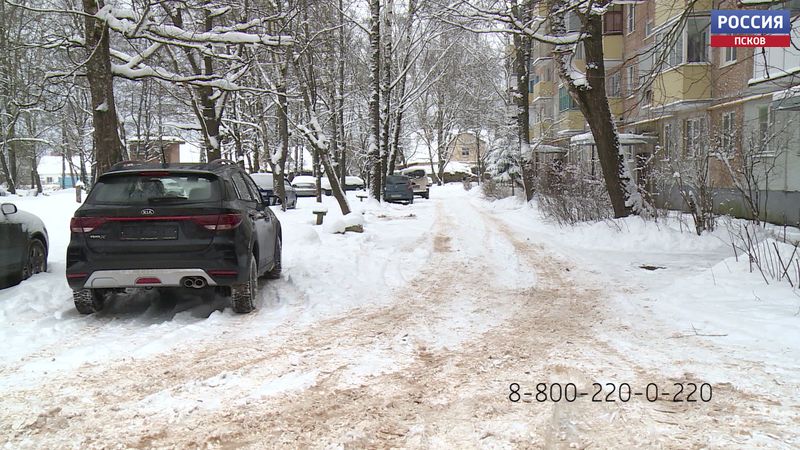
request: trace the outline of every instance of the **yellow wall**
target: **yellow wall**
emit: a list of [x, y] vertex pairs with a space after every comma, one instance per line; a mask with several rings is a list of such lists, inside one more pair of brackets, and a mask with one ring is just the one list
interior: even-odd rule
[[559, 114], [556, 128], [558, 131], [575, 130], [584, 130], [585, 120], [581, 112], [577, 110], [569, 110]]
[[[686, 4], [686, 0], [655, 0], [655, 9], [654, 26], [658, 27], [666, 23], [671, 19], [679, 15], [684, 11]], [[712, 0], [698, 0], [695, 4], [694, 12], [706, 11], [713, 8], [713, 4]]]
[[659, 74], [653, 84], [653, 106], [660, 106], [683, 100], [710, 99], [711, 95], [710, 65], [704, 64], [690, 65], [682, 65], [675, 69]]
[[621, 115], [623, 111], [623, 105], [622, 98], [618, 97], [609, 97], [608, 99], [611, 112], [613, 116], [617, 117]]
[[623, 35], [608, 35], [603, 37], [603, 45], [604, 59], [609, 60], [623, 60]]
[[551, 81], [541, 81], [534, 85], [533, 91], [531, 96], [533, 99], [541, 97], [552, 97], [554, 94], [554, 83]]

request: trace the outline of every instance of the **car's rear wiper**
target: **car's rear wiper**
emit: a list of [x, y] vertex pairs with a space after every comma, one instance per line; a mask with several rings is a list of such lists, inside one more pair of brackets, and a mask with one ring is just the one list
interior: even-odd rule
[[163, 197], [152, 197], [148, 198], [148, 202], [153, 203], [157, 203], [173, 201], [180, 200], [188, 200], [188, 197], [182, 196], [165, 196]]

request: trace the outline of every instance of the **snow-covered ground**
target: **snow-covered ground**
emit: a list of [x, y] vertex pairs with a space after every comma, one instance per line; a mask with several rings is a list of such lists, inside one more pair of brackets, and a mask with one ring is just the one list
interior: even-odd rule
[[[100, 314], [82, 317], [74, 310], [64, 273], [69, 218], [77, 205], [71, 190], [38, 197], [11, 197], [18, 207], [44, 219], [51, 237], [49, 270], [0, 293], [0, 445], [6, 448], [243, 447], [582, 448], [797, 448], [800, 444], [800, 296], [786, 284], [767, 284], [742, 261], [736, 262], [725, 231], [699, 237], [674, 222], [645, 222], [636, 218], [561, 228], [543, 221], [535, 208], [514, 198], [491, 202], [457, 185], [433, 188], [431, 198], [406, 206], [349, 200], [357, 214], [363, 214], [365, 233], [334, 234], [342, 219], [332, 198], [323, 198], [329, 210], [325, 226], [313, 226], [313, 199], [301, 198], [295, 211], [277, 212], [284, 229], [284, 277], [261, 284], [259, 308], [250, 315], [236, 315], [217, 300], [211, 302], [191, 293], [145, 291], [119, 296]], [[666, 390], [678, 383], [710, 383], [714, 392], [712, 402], [590, 402], [594, 382], [629, 385], [640, 392], [651, 382]], [[539, 383], [572, 383], [591, 394], [574, 402], [509, 401], [509, 385], [516, 382], [529, 392]]]

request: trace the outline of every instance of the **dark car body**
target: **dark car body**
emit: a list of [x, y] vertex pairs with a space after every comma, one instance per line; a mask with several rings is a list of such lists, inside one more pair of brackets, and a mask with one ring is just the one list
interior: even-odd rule
[[20, 210], [12, 203], [3, 203], [0, 207], [0, 266], [0, 288], [16, 284], [36, 273], [46, 271], [47, 267], [48, 235], [45, 225], [40, 218], [33, 214]]
[[[280, 200], [275, 192], [274, 185], [274, 175], [271, 173], [254, 173], [250, 175], [256, 184], [264, 198], [274, 198], [276, 202], [275, 204], [280, 204]], [[292, 209], [296, 208], [297, 202], [297, 193], [290, 183], [284, 179], [284, 188], [286, 197], [287, 209]]]
[[386, 177], [386, 182], [384, 190], [384, 200], [389, 202], [404, 201], [408, 202], [410, 205], [414, 200], [414, 194], [410, 178], [402, 175], [391, 175]]
[[[215, 287], [219, 293], [237, 298], [241, 290], [252, 297], [256, 277], [280, 272], [281, 225], [251, 178], [236, 163], [218, 160], [207, 164], [152, 165], [143, 163], [120, 165], [101, 175], [71, 221], [71, 237], [67, 252], [66, 275], [80, 313], [90, 313], [102, 308], [102, 295], [108, 290], [137, 287], [181, 287], [194, 288]], [[248, 313], [253, 307], [238, 308], [234, 300], [234, 310]]]

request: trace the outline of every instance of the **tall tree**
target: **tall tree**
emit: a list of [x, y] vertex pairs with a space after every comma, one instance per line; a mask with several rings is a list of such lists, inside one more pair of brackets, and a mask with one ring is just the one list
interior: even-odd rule
[[369, 109], [370, 129], [368, 145], [368, 162], [370, 173], [369, 180], [372, 197], [379, 200], [382, 198], [381, 180], [382, 174], [380, 145], [381, 141], [381, 115], [380, 102], [381, 80], [381, 51], [380, 0], [370, 0], [370, 28], [369, 33], [371, 88], [369, 103]]
[[105, 21], [97, 19], [95, 16], [104, 5], [102, 0], [82, 0], [83, 9], [86, 14], [84, 18], [85, 46], [88, 57], [86, 61], [86, 76], [90, 91], [93, 121], [93, 134], [96, 159], [95, 176], [99, 175], [109, 170], [111, 166], [121, 160], [123, 152], [119, 134], [119, 125], [115, 103], [111, 62], [109, 27]]

